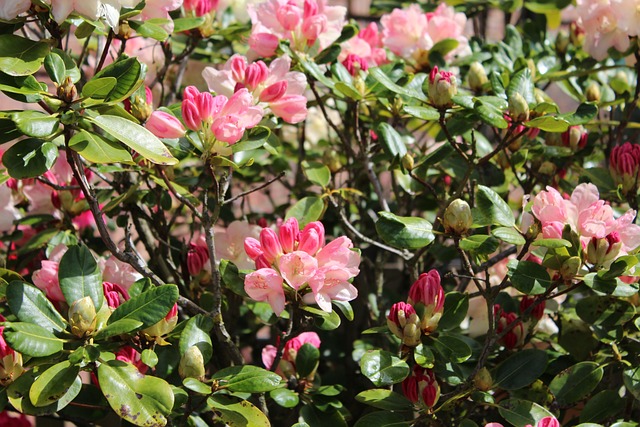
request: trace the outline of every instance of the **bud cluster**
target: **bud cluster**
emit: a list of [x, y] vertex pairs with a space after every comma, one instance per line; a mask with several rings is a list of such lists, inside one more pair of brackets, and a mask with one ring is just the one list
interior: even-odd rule
[[638, 185], [638, 175], [640, 171], [640, 145], [627, 142], [625, 144], [614, 147], [611, 152], [609, 167], [615, 182], [622, 187], [622, 194], [633, 194], [637, 191]]
[[415, 365], [410, 376], [403, 381], [402, 386], [403, 394], [410, 400], [415, 403], [418, 403], [429, 409], [434, 407], [440, 396], [440, 387], [438, 383], [434, 372], [428, 369], [423, 368], [419, 365]]

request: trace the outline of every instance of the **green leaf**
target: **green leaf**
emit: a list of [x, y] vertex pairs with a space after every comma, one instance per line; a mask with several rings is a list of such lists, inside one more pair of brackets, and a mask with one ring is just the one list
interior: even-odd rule
[[567, 240], [561, 239], [539, 239], [532, 242], [531, 246], [536, 246], [554, 249], [555, 248], [560, 248], [564, 247], [568, 248], [572, 247], [572, 243]]
[[32, 404], [37, 407], [41, 407], [49, 405], [61, 398], [66, 394], [68, 390], [77, 379], [79, 371], [79, 366], [74, 366], [67, 360], [54, 365], [42, 373], [36, 380], [31, 387], [29, 393], [29, 398]]
[[12, 313], [16, 315], [20, 321], [39, 325], [51, 333], [62, 331], [66, 329], [66, 323], [64, 319], [53, 306], [40, 289], [20, 281], [13, 281], [7, 286], [6, 293], [7, 301]]
[[478, 225], [482, 226], [489, 225], [500, 225], [506, 227], [515, 227], [515, 221], [513, 212], [507, 203], [494, 191], [490, 188], [479, 184], [476, 196], [476, 208], [473, 209], [474, 222]]
[[615, 260], [611, 265], [607, 271], [599, 271], [598, 274], [602, 279], [613, 279], [623, 275], [637, 265], [639, 261], [637, 257], [632, 255], [626, 255], [628, 256], [623, 256]]
[[385, 389], [369, 389], [371, 390], [366, 390], [360, 393], [355, 397], [357, 401], [373, 407], [390, 411], [400, 411], [411, 410], [414, 404], [402, 395], [393, 391]]
[[567, 120], [571, 126], [588, 124], [590, 122], [595, 118], [598, 112], [598, 107], [593, 103], [582, 103], [577, 108], [576, 112], [564, 116]]
[[335, 83], [335, 89], [344, 95], [349, 98], [357, 101], [362, 99], [362, 95], [352, 84], [342, 81], [338, 81], [340, 82]]
[[278, 374], [256, 366], [248, 365], [230, 367], [220, 370], [213, 375], [212, 379], [220, 381], [225, 381], [225, 385], [231, 392], [238, 392], [259, 393], [268, 392], [280, 386], [281, 378]]
[[179, 33], [196, 28], [202, 25], [205, 21], [205, 17], [198, 17], [196, 18], [178, 18], [173, 20], [174, 24], [174, 32], [175, 34]]
[[199, 314], [189, 319], [180, 336], [179, 348], [181, 354], [184, 354], [190, 347], [195, 346], [199, 349], [203, 356], [205, 365], [210, 359], [213, 353], [212, 342], [210, 336], [210, 332], [214, 325], [212, 319]]
[[299, 398], [298, 393], [292, 390], [285, 388], [279, 388], [271, 391], [269, 395], [277, 404], [285, 408], [293, 408], [297, 406], [299, 402]]
[[166, 40], [169, 36], [166, 30], [161, 26], [149, 21], [144, 22], [133, 20], [129, 20], [128, 23], [132, 29], [133, 29], [141, 36], [147, 38], [151, 38], [161, 42]]
[[421, 343], [414, 349], [414, 359], [417, 364], [425, 368], [432, 369], [435, 363], [435, 356], [432, 350], [427, 346]]
[[332, 300], [332, 304], [340, 310], [347, 320], [352, 321], [354, 320], [354, 313], [353, 308], [349, 302], [345, 301]]
[[628, 391], [638, 400], [640, 400], [640, 366], [636, 366], [626, 370], [623, 373], [623, 382]]
[[422, 92], [418, 90], [410, 90], [400, 86], [393, 82], [389, 77], [380, 67], [369, 68], [369, 75], [377, 81], [384, 87], [392, 92], [412, 98], [417, 99], [426, 103], [428, 100]]
[[47, 43], [34, 41], [12, 34], [4, 34], [0, 36], [0, 71], [13, 76], [24, 76], [33, 74], [39, 70], [45, 58], [49, 53], [51, 47]]
[[517, 72], [512, 76], [507, 89], [507, 94], [508, 98], [512, 98], [517, 92], [530, 104], [536, 103], [534, 87], [532, 79], [531, 70], [526, 67]]
[[321, 218], [325, 208], [325, 203], [321, 198], [314, 196], [309, 196], [301, 199], [292, 206], [286, 213], [285, 220], [293, 217], [297, 218], [300, 226], [303, 227], [307, 224]]
[[516, 427], [524, 427], [528, 425], [536, 425], [541, 419], [550, 416], [554, 416], [549, 411], [536, 403], [521, 399], [510, 398], [500, 402], [499, 411], [500, 415], [506, 419], [511, 424]]
[[109, 115], [102, 115], [91, 119], [96, 125], [112, 136], [154, 163], [164, 165], [173, 165], [179, 161], [174, 158], [162, 142], [158, 138], [145, 128], [121, 117]]
[[25, 414], [38, 416], [56, 413], [64, 408], [77, 397], [82, 389], [82, 381], [78, 375], [64, 395], [52, 404], [40, 407], [33, 406], [29, 397], [30, 391], [36, 379], [36, 377], [42, 373], [46, 366], [36, 366], [36, 367], [24, 373], [7, 388], [7, 395], [12, 406], [18, 411]]
[[458, 292], [450, 292], [446, 294], [445, 299], [442, 318], [440, 320], [438, 324], [438, 330], [448, 330], [457, 328], [467, 315], [469, 304], [469, 295]]
[[551, 286], [552, 282], [546, 268], [535, 262], [512, 260], [507, 263], [508, 269], [508, 274], [511, 280], [512, 285], [518, 290], [528, 295], [537, 295], [542, 294]]
[[146, 328], [155, 324], [166, 316], [178, 299], [179, 295], [176, 285], [163, 285], [151, 289], [137, 296], [133, 297], [116, 308], [109, 318], [108, 323], [110, 325], [121, 319], [128, 319], [137, 320], [143, 323], [143, 327]]
[[100, 78], [94, 78], [87, 82], [84, 86], [82, 90], [82, 96], [85, 98], [102, 99], [106, 99], [118, 83], [117, 79], [114, 77], [104, 77]]
[[120, 145], [108, 140], [97, 134], [82, 130], [73, 136], [69, 142], [69, 147], [80, 154], [84, 158], [91, 162], [99, 164], [120, 163], [134, 163], [130, 153]]
[[331, 177], [331, 172], [327, 166], [322, 163], [318, 162], [312, 162], [302, 161], [302, 167], [305, 175], [309, 181], [324, 188], [329, 184]]
[[41, 326], [31, 323], [14, 322], [10, 323], [6, 323], [6, 327], [3, 333], [4, 338], [12, 349], [27, 356], [38, 357], [45, 357], [57, 353], [63, 349], [63, 341], [57, 338], [50, 332]]
[[593, 295], [579, 300], [576, 305], [576, 314], [585, 322], [592, 325], [610, 327], [621, 325], [633, 319], [636, 313], [635, 307], [630, 302], [610, 296], [597, 296]]
[[117, 360], [111, 360], [100, 364], [98, 368], [98, 378], [101, 389], [113, 410], [122, 418], [137, 426], [164, 426], [167, 422], [167, 416], [171, 413], [174, 403], [174, 395], [170, 385], [164, 379], [141, 374], [136, 367], [131, 364]]
[[458, 363], [464, 362], [470, 358], [472, 354], [472, 349], [465, 341], [453, 335], [447, 334], [440, 334], [437, 338], [433, 338], [434, 348], [448, 361], [452, 361]]
[[569, 127], [569, 122], [562, 117], [549, 115], [544, 115], [533, 119], [524, 123], [525, 126], [531, 128], [536, 128], [548, 132], [555, 132], [557, 133], [566, 131]]
[[131, 333], [143, 327], [143, 323], [137, 320], [131, 319], [120, 319], [99, 330], [94, 337], [95, 341], [104, 340], [116, 336]]
[[356, 421], [353, 427], [406, 427], [413, 425], [413, 421], [407, 420], [408, 416], [406, 414], [393, 412], [381, 411], [375, 411], [365, 415]]
[[306, 422], [308, 427], [347, 427], [347, 423], [341, 413], [333, 408], [325, 410], [320, 410], [320, 408], [313, 405], [304, 405], [300, 411], [301, 418]]
[[617, 391], [611, 390], [603, 390], [597, 394], [586, 403], [580, 414], [580, 422], [585, 423], [589, 422], [593, 423], [598, 422], [603, 422], [606, 420], [615, 416], [624, 410], [625, 406], [625, 400], [619, 396]]
[[245, 133], [247, 139], [245, 139], [231, 146], [233, 153], [252, 150], [263, 147], [268, 140], [271, 135], [270, 129], [264, 126], [257, 126]]
[[472, 251], [478, 254], [490, 254], [496, 251], [499, 246], [499, 241], [495, 238], [491, 236], [485, 235], [473, 235], [462, 239], [460, 242], [460, 248], [466, 251]]
[[66, 75], [66, 69], [65, 64], [62, 58], [58, 54], [54, 52], [50, 52], [45, 58], [44, 63], [44, 67], [47, 73], [53, 82], [60, 84], [64, 82]]
[[51, 136], [59, 128], [59, 118], [38, 111], [28, 110], [11, 114], [11, 118], [22, 133], [28, 136], [39, 138], [45, 138]]
[[390, 124], [383, 122], [378, 125], [377, 131], [381, 139], [382, 147], [386, 154], [394, 158], [397, 156], [401, 158], [407, 153], [407, 150], [403, 139], [401, 136]]
[[543, 374], [546, 369], [548, 360], [546, 352], [541, 350], [533, 349], [525, 349], [512, 355], [497, 366], [494, 376], [494, 385], [506, 390], [518, 390], [531, 384]]
[[389, 352], [381, 350], [375, 350], [371, 351], [367, 351], [362, 357], [360, 361], [361, 372], [368, 378], [378, 387], [383, 387], [398, 383], [404, 380], [409, 374], [409, 367], [405, 361], [395, 356]]
[[432, 224], [425, 219], [418, 217], [405, 217], [397, 216], [389, 212], [379, 212], [379, 218], [375, 225], [378, 235], [387, 243], [398, 248], [417, 249], [424, 247], [433, 242], [435, 237], [432, 231]]
[[58, 48], [53, 48], [52, 52], [62, 59], [62, 61], [64, 68], [64, 73], [65, 77], [70, 77], [72, 82], [76, 83], [80, 80], [81, 76], [80, 72], [78, 68], [74, 59], [66, 52]]
[[183, 380], [183, 384], [186, 388], [199, 394], [208, 395], [212, 393], [212, 387], [192, 377], [188, 377]]
[[104, 99], [109, 102], [119, 102], [131, 95], [138, 87], [142, 82], [142, 66], [139, 60], [135, 57], [131, 57], [114, 62], [109, 65], [95, 75], [92, 80], [100, 79], [106, 77], [112, 77], [117, 80], [117, 84]]
[[305, 378], [316, 371], [319, 364], [320, 353], [318, 348], [309, 343], [305, 343], [299, 349], [295, 360], [296, 370], [298, 374], [301, 378]]
[[412, 106], [404, 106], [403, 111], [408, 114], [417, 118], [427, 121], [435, 121], [439, 120], [440, 114], [436, 109], [432, 107]]
[[[10, 141], [22, 136], [22, 133], [18, 129], [15, 124], [11, 119], [7, 118], [0, 118], [0, 145]], [[0, 85], [0, 90], [2, 90], [2, 85]]]
[[10, 176], [17, 179], [32, 178], [42, 175], [50, 169], [56, 161], [58, 154], [58, 148], [52, 143], [33, 138], [30, 138], [19, 141], [7, 150], [2, 157], [2, 161]]
[[76, 246], [70, 246], [60, 261], [59, 271], [58, 275], [60, 284], [60, 288], [69, 306], [74, 302], [88, 296], [92, 300], [97, 313], [102, 306], [104, 297], [104, 292], [102, 284], [102, 276], [99, 268], [90, 250], [85, 246]]
[[271, 425], [265, 414], [248, 401], [234, 398], [218, 394], [215, 394], [207, 399], [207, 404], [219, 417], [222, 421], [231, 427], [270, 427]]
[[505, 129], [508, 127], [508, 123], [503, 116], [503, 112], [492, 105], [481, 101], [476, 101], [474, 105], [474, 110], [480, 117], [484, 122], [492, 126], [496, 127], [500, 129]]
[[550, 391], [554, 394], [559, 405], [563, 406], [571, 404], [581, 399], [594, 390], [602, 378], [604, 371], [596, 362], [581, 362], [568, 368], [556, 375], [549, 385]]

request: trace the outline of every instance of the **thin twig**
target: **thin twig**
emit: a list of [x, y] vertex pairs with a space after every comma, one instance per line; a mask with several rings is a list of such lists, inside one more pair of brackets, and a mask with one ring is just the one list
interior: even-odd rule
[[222, 206], [233, 202], [238, 199], [242, 198], [252, 193], [260, 190], [270, 185], [276, 181], [279, 181], [285, 174], [285, 172], [280, 172], [277, 176], [256, 187], [241, 193], [237, 195], [223, 201]]

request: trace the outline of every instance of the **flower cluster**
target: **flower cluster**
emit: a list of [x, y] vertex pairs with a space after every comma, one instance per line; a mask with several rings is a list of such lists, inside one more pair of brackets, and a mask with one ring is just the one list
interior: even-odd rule
[[411, 286], [407, 303], [399, 302], [393, 305], [387, 318], [387, 325], [394, 335], [401, 339], [403, 344], [409, 347], [414, 347], [420, 343], [420, 339], [422, 332], [426, 335], [435, 331], [443, 312], [445, 295], [440, 282], [440, 274], [435, 270], [431, 270], [427, 273], [421, 274], [416, 282]]
[[275, 116], [282, 118], [285, 122], [294, 124], [303, 121], [307, 115], [307, 100], [304, 94], [307, 83], [306, 77], [303, 73], [290, 71], [291, 61], [288, 56], [283, 56], [272, 61], [268, 68], [262, 60], [250, 64], [245, 56], [235, 54], [227, 61], [222, 70], [218, 70], [212, 67], [207, 67], [203, 72], [203, 76], [208, 85], [210, 91], [220, 95], [231, 97], [240, 90], [245, 89], [252, 94], [254, 102], [266, 105]]
[[514, 312], [506, 312], [497, 304], [493, 306], [494, 315], [496, 322], [496, 333], [499, 335], [504, 334], [498, 342], [503, 345], [508, 349], [513, 349], [520, 346], [524, 343], [525, 331], [523, 323], [518, 320], [518, 315]]
[[612, 176], [617, 184], [621, 186], [621, 192], [626, 195], [636, 193], [638, 186], [638, 178], [640, 170], [640, 145], [627, 142], [625, 144], [614, 147], [611, 152], [609, 166]]
[[640, 36], [640, 17], [637, 0], [578, 0], [576, 10], [578, 17], [578, 26], [583, 28], [585, 36], [583, 48], [598, 61], [606, 58], [610, 47], [614, 47], [617, 51], [626, 51], [630, 45], [629, 37]]
[[268, 0], [264, 2], [249, 6], [249, 14], [251, 18], [252, 28], [249, 40], [250, 56], [270, 57], [274, 55], [281, 40], [288, 40], [294, 50], [304, 52], [318, 44], [318, 49], [323, 50], [338, 38], [345, 23], [345, 18], [346, 9], [341, 6], [328, 6], [326, 0]]
[[369, 67], [373, 67], [381, 65], [387, 62], [387, 55], [382, 43], [382, 35], [379, 31], [376, 23], [372, 22], [365, 28], [360, 30], [356, 36], [341, 44], [341, 52], [338, 58], [352, 75], [356, 75], [358, 70], [366, 71]]
[[434, 372], [415, 364], [411, 374], [402, 383], [403, 394], [410, 400], [415, 403], [419, 403], [427, 408], [433, 408], [437, 402], [440, 396], [440, 387]]
[[331, 301], [351, 301], [357, 297], [357, 290], [349, 281], [359, 273], [360, 254], [352, 249], [353, 245], [349, 238], [342, 236], [325, 245], [325, 232], [323, 224], [317, 221], [307, 224], [301, 232], [296, 218], [291, 218], [280, 226], [278, 233], [269, 228], [263, 228], [260, 234], [260, 239], [249, 238], [245, 239], [245, 249], [250, 258], [254, 260], [257, 270], [245, 276], [245, 290], [250, 297], [257, 301], [267, 301], [278, 316], [283, 311], [287, 300], [299, 300], [301, 295], [303, 301], [308, 304], [317, 303], [320, 308], [327, 312], [332, 312]]
[[448, 61], [459, 55], [465, 55], [470, 53], [467, 38], [463, 35], [467, 19], [463, 13], [456, 13], [454, 9], [443, 2], [438, 6], [434, 12], [423, 13], [419, 5], [414, 4], [404, 9], [395, 9], [389, 14], [381, 18], [382, 28], [382, 39], [384, 46], [396, 55], [402, 58], [415, 61], [419, 65], [423, 65], [428, 62], [428, 52], [439, 42], [446, 39], [455, 39], [458, 43], [456, 48], [445, 54], [445, 59]]
[[[296, 365], [295, 365], [297, 354], [301, 347], [305, 344], [309, 344], [319, 349], [321, 344], [319, 336], [314, 332], [304, 332], [286, 342], [283, 349], [282, 355], [275, 372], [279, 374], [287, 380], [296, 374]], [[262, 361], [266, 369], [271, 369], [275, 360], [277, 353], [277, 348], [272, 345], [268, 345], [263, 348], [262, 355]], [[313, 373], [311, 373], [309, 380], [313, 380]]]

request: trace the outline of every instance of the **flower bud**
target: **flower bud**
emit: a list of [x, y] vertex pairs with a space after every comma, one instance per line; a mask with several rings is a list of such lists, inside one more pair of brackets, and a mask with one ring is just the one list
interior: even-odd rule
[[412, 156], [408, 153], [407, 153], [403, 156], [402, 160], [402, 164], [404, 168], [408, 171], [409, 171], [413, 170], [414, 166], [414, 161], [413, 156]]
[[413, 369], [412, 374], [403, 381], [402, 386], [403, 394], [410, 400], [415, 403], [419, 403], [429, 409], [434, 407], [438, 400], [440, 395], [440, 388], [434, 373], [433, 371], [423, 368], [416, 364]]
[[570, 41], [569, 36], [569, 34], [565, 31], [559, 31], [557, 36], [556, 39], [555, 48], [557, 53], [561, 55], [564, 55], [567, 51], [568, 46]]
[[197, 276], [202, 270], [205, 266], [209, 259], [209, 253], [208, 248], [191, 243], [189, 245], [189, 250], [187, 254], [187, 265], [189, 272], [190, 276]]
[[637, 191], [638, 183], [638, 175], [640, 171], [640, 144], [632, 144], [627, 141], [624, 145], [617, 146], [612, 149], [609, 161], [609, 168], [613, 178], [617, 185], [621, 186], [621, 191], [624, 195], [633, 194]]
[[509, 115], [514, 122], [526, 122], [529, 118], [529, 107], [527, 102], [520, 93], [515, 92], [509, 99], [508, 106]]
[[298, 250], [306, 252], [312, 256], [315, 256], [318, 251], [324, 246], [325, 233], [324, 232], [324, 227], [321, 222], [315, 221], [307, 224], [300, 234], [300, 239], [298, 247]]
[[464, 235], [471, 227], [473, 223], [473, 220], [470, 207], [467, 202], [461, 199], [454, 199], [445, 210], [443, 222], [446, 232], [458, 235]]
[[587, 246], [587, 261], [594, 266], [599, 267], [612, 260], [617, 257], [622, 247], [622, 243], [619, 234], [616, 232], [612, 232], [604, 238], [600, 238], [592, 237]]
[[296, 250], [296, 244], [299, 238], [300, 233], [299, 226], [298, 222], [296, 218], [289, 218], [279, 229], [279, 236], [282, 247], [284, 253], [290, 253]]
[[561, 427], [559, 422], [555, 417], [551, 416], [548, 416], [543, 418], [538, 422], [537, 427]]
[[531, 297], [526, 295], [521, 299], [520, 306], [520, 314], [524, 313], [530, 306], [536, 304], [529, 314], [533, 318], [537, 320], [541, 319], [544, 313], [545, 306], [544, 302], [537, 303], [538, 299], [535, 297]]
[[185, 135], [185, 130], [180, 121], [174, 116], [161, 110], [155, 110], [146, 121], [144, 126], [152, 133], [159, 138], [179, 138]]
[[570, 25], [570, 40], [573, 45], [577, 47], [582, 46], [585, 38], [585, 29], [581, 26], [574, 20]]
[[474, 386], [479, 390], [484, 391], [488, 391], [492, 388], [493, 384], [493, 380], [489, 371], [486, 367], [482, 367], [484, 368], [480, 369], [474, 378], [473, 381]]
[[286, 80], [282, 80], [272, 84], [265, 89], [260, 93], [259, 100], [267, 103], [274, 102], [278, 100], [284, 96], [287, 90], [288, 84]]
[[453, 73], [445, 71], [438, 71], [438, 67], [434, 66], [429, 76], [428, 93], [430, 102], [437, 108], [447, 108], [452, 106], [452, 97], [457, 94], [457, 90], [456, 79]]
[[347, 55], [346, 59], [342, 63], [352, 76], [356, 76], [360, 70], [364, 71], [368, 71], [368, 65], [366, 61], [361, 57], [353, 53]]
[[389, 315], [387, 317], [387, 325], [393, 334], [397, 336], [406, 346], [413, 347], [417, 346], [420, 342], [421, 335], [420, 324], [420, 320], [414, 308], [409, 304], [402, 302], [398, 302], [391, 307]]
[[257, 258], [263, 254], [262, 249], [260, 242], [256, 239], [252, 237], [247, 237], [244, 241], [244, 247], [245, 251], [250, 258], [255, 261]]
[[[524, 341], [525, 333], [524, 327], [521, 321], [517, 321], [502, 337], [499, 342], [508, 349], [512, 349], [522, 345]], [[499, 305], [495, 304], [494, 307], [494, 315], [496, 318], [496, 334], [503, 334], [507, 327], [516, 321], [517, 315], [512, 312], [504, 312]]]
[[126, 99], [124, 102], [125, 109], [132, 114], [135, 118], [144, 123], [150, 116], [153, 110], [152, 105], [153, 101], [151, 89], [149, 87], [145, 87], [145, 96], [141, 98], [138, 94], [133, 96], [133, 103], [130, 99]]
[[424, 333], [428, 334], [436, 330], [439, 321], [442, 315], [445, 297], [443, 288], [440, 283], [440, 274], [435, 270], [431, 270], [427, 273], [422, 273], [410, 289], [407, 302], [413, 306], [420, 317], [421, 323], [421, 328]]
[[486, 72], [484, 68], [481, 63], [476, 61], [471, 64], [469, 70], [468, 77], [469, 87], [475, 92], [483, 92], [483, 86], [489, 82]]
[[183, 379], [191, 377], [200, 380], [204, 379], [205, 373], [204, 358], [198, 347], [194, 345], [188, 348], [182, 356], [180, 360], [178, 371], [181, 378]]
[[601, 98], [601, 94], [600, 87], [597, 82], [591, 82], [587, 88], [586, 89], [585, 94], [587, 101], [592, 102], [599, 102]]
[[245, 78], [244, 83], [248, 90], [252, 91], [261, 83], [268, 77], [269, 71], [266, 65], [262, 61], [258, 61], [249, 65], [245, 71]]
[[279, 256], [283, 254], [283, 250], [277, 235], [276, 235], [275, 231], [269, 228], [262, 228], [260, 235], [260, 240], [261, 248], [266, 259], [269, 263], [273, 263]]
[[302, 26], [302, 33], [307, 42], [307, 46], [312, 46], [321, 34], [325, 32], [327, 28], [327, 16], [323, 14], [318, 14], [313, 16], [310, 16], [304, 19]]
[[578, 273], [582, 264], [582, 260], [578, 256], [573, 256], [564, 261], [560, 269], [560, 274], [564, 280], [570, 280], [574, 278]]
[[328, 150], [324, 150], [322, 160], [324, 164], [328, 166], [331, 172], [334, 173], [338, 172], [343, 166], [340, 160], [340, 157], [336, 151], [330, 149]]
[[561, 137], [563, 145], [570, 148], [575, 151], [576, 151], [585, 147], [587, 143], [588, 134], [586, 130], [583, 126], [579, 125], [569, 126], [569, 129], [561, 134]]
[[73, 302], [70, 307], [68, 312], [69, 322], [71, 326], [71, 330], [74, 335], [81, 338], [94, 331], [96, 324], [96, 309], [91, 297], [87, 296]]
[[71, 103], [76, 99], [77, 95], [77, 89], [71, 78], [72, 77], [67, 76], [64, 81], [57, 89], [57, 96], [63, 101], [67, 103]]
[[197, 107], [194, 101], [190, 99], [185, 99], [182, 103], [182, 117], [187, 127], [191, 130], [197, 131], [201, 128], [202, 124], [199, 112]]
[[165, 317], [161, 320], [155, 324], [147, 328], [142, 331], [145, 336], [150, 339], [158, 341], [161, 345], [167, 343], [159, 337], [166, 335], [172, 331], [177, 324], [178, 319], [177, 312], [177, 304], [174, 305]]

